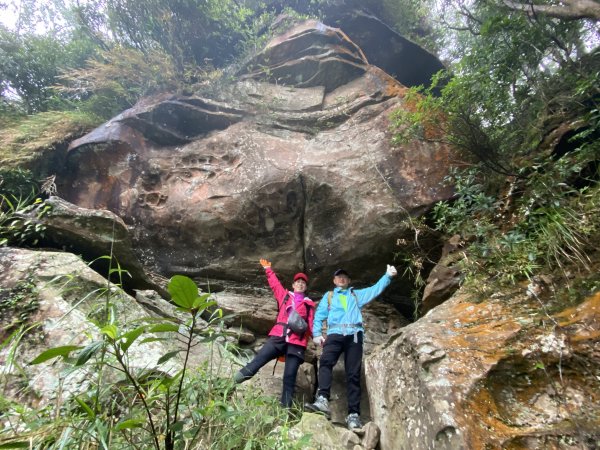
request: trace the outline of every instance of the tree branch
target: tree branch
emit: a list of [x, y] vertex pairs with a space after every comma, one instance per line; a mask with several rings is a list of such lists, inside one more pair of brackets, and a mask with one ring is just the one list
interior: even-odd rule
[[509, 0], [503, 0], [504, 5], [510, 9], [523, 12], [529, 15], [537, 14], [567, 20], [591, 19], [595, 21], [600, 21], [600, 1], [596, 0], [563, 0], [560, 5], [543, 5], [533, 4], [531, 1], [527, 2], [521, 2]]

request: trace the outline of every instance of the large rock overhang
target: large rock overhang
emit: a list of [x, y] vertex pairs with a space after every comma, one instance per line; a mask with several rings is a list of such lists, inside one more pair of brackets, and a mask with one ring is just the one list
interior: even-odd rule
[[[443, 184], [452, 152], [446, 144], [419, 139], [396, 146], [391, 144], [390, 113], [404, 106], [405, 87], [380, 69], [366, 63], [361, 51], [339, 30], [310, 21], [296, 27], [287, 36], [295, 42], [293, 46], [280, 36], [267, 46], [277, 56], [277, 67], [309, 64], [299, 40], [311, 49], [310, 35], [319, 43], [325, 34], [332, 45], [315, 53], [326, 62], [337, 49], [343, 48], [338, 64], [361, 69], [339, 77], [340, 69], [323, 63], [314, 75], [332, 84], [307, 87], [304, 79], [283, 84], [272, 78], [272, 71], [254, 71], [252, 60], [241, 72], [239, 80], [222, 88], [210, 98], [205, 95], [166, 95], [149, 98], [70, 145], [67, 169], [58, 179], [60, 192], [67, 200], [87, 208], [105, 208], [117, 213], [130, 228], [137, 254], [146, 268], [164, 275], [183, 273], [199, 279], [222, 279], [248, 283], [260, 282], [257, 258], [270, 257], [284, 279], [299, 270], [309, 271], [312, 287], [320, 292], [331, 287], [331, 272], [341, 265], [351, 272], [357, 287], [373, 283], [384, 273], [386, 263], [394, 262], [398, 238], [413, 242], [415, 235], [408, 218], [423, 215], [438, 201], [450, 198], [453, 190]], [[395, 303], [410, 302], [411, 282], [398, 282], [386, 293]], [[420, 237], [420, 244], [428, 248], [437, 246], [435, 239]], [[286, 60], [278, 45], [295, 49]]]

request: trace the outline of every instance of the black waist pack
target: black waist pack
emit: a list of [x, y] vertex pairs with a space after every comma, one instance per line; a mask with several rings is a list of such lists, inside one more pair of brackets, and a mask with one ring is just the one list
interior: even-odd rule
[[293, 309], [289, 315], [287, 324], [289, 329], [293, 332], [299, 335], [303, 335], [307, 331], [308, 325], [307, 323], [300, 315], [296, 310], [297, 309]]

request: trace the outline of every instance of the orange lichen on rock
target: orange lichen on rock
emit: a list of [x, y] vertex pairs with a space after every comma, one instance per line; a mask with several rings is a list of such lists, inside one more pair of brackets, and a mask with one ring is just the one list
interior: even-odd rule
[[584, 323], [596, 330], [600, 329], [600, 292], [598, 292], [585, 300], [585, 301], [575, 307], [567, 309], [559, 313], [554, 316], [562, 327], [566, 327], [576, 323]]
[[[458, 304], [453, 308], [457, 314], [461, 308], [469, 312], [470, 318], [460, 313], [462, 334], [450, 340], [456, 358], [460, 357], [457, 350], [473, 346], [472, 338], [477, 343], [471, 356], [490, 365], [491, 369], [479, 380], [460, 408], [464, 413], [456, 416], [464, 423], [462, 428], [468, 448], [509, 448], [531, 448], [526, 442], [546, 442], [549, 438], [574, 435], [582, 429], [595, 429], [598, 425], [599, 382], [594, 378], [585, 377], [577, 367], [585, 361], [591, 365], [587, 370], [597, 367], [593, 349], [599, 336], [600, 294], [595, 294], [579, 305], [555, 315], [561, 328], [549, 330], [542, 325], [543, 321], [533, 321], [527, 326], [518, 327], [524, 332], [511, 335], [506, 332], [513, 329], [507, 322], [514, 322], [519, 313], [528, 311], [527, 302], [505, 303]], [[540, 344], [547, 336], [554, 336], [560, 345], [562, 335], [567, 338], [572, 347], [543, 349]], [[493, 317], [483, 317], [486, 312], [494, 311]], [[577, 358], [569, 357], [572, 352], [579, 353]], [[495, 334], [500, 329], [501, 335]]]

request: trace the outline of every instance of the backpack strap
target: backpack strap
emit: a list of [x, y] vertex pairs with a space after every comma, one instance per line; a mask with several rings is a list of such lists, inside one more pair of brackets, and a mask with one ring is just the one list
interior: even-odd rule
[[[282, 322], [276, 322], [277, 325], [281, 325], [283, 328], [281, 337], [285, 337], [287, 335], [288, 327], [288, 323]], [[282, 302], [282, 306], [286, 304], [287, 300], [291, 297], [291, 293], [288, 291]], [[306, 320], [308, 320], [308, 314], [309, 308], [312, 308], [312, 305], [308, 304], [306, 304], [307, 312], [307, 316]], [[292, 300], [292, 308], [296, 309], [295, 303], [293, 297]], [[278, 315], [280, 310], [279, 302], [278, 305]]]
[[351, 290], [351, 294], [354, 296], [356, 303], [357, 309], [358, 307], [358, 297], [353, 288], [349, 289]]
[[[288, 324], [283, 322], [276, 322], [276, 325], [281, 325], [282, 327], [282, 333], [281, 337], [286, 337], [288, 329]], [[277, 302], [278, 312], [278, 316], [282, 306], [284, 306], [287, 301], [288, 297], [290, 296], [290, 292], [288, 290], [282, 301], [281, 306], [280, 306], [279, 302]]]
[[[328, 310], [332, 309], [331, 308], [331, 303], [334, 291], [329, 291], [327, 296], [328, 304]], [[357, 294], [353, 291], [355, 290], [351, 288], [350, 290], [355, 299], [357, 307], [358, 307], [358, 299]]]
[[[327, 325], [333, 327], [350, 328], [355, 328], [363, 326], [362, 321], [361, 323], [349, 324], [329, 324]], [[332, 309], [331, 308], [331, 303], [334, 291], [329, 291], [327, 296], [328, 302], [328, 310]], [[358, 297], [353, 288], [349, 288], [351, 293], [355, 299], [357, 308], [358, 308]], [[357, 343], [358, 341], [358, 333], [356, 330], [354, 333], [354, 342]]]

